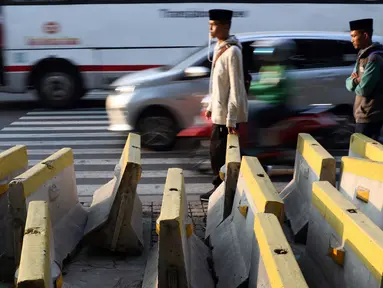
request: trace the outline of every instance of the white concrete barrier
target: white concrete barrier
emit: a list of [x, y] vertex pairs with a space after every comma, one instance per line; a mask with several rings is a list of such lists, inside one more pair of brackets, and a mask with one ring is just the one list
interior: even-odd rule
[[315, 181], [328, 181], [335, 186], [336, 179], [336, 161], [311, 135], [300, 133], [298, 137], [294, 170], [294, 175], [292, 180], [283, 190], [280, 195], [284, 202], [286, 216], [290, 223], [296, 241], [305, 243], [307, 232], [308, 217], [311, 200], [312, 183]]
[[361, 211], [367, 216], [379, 227], [383, 230], [383, 162], [375, 162], [362, 158], [342, 157], [340, 178], [338, 186], [338, 190], [348, 199]]
[[349, 149], [348, 156], [358, 158], [363, 158], [378, 162], [383, 162], [383, 145], [376, 141], [360, 133], [356, 133], [351, 136], [350, 141], [350, 145]]
[[112, 251], [121, 252], [126, 252], [130, 254], [140, 254], [143, 250], [144, 246], [143, 237], [142, 204], [136, 190], [141, 174], [141, 143], [140, 136], [136, 134], [130, 133], [127, 140], [119, 163], [116, 167], [113, 179], [96, 191], [93, 196], [93, 200], [89, 210], [88, 221], [84, 232], [87, 242], [94, 246], [106, 248]]
[[210, 252], [207, 246], [194, 234], [192, 224], [188, 218], [187, 213], [187, 204], [183, 172], [182, 169], [174, 168], [169, 168], [167, 176], [160, 215], [157, 221], [156, 229], [159, 236], [159, 240], [158, 244], [154, 246], [150, 254], [146, 268], [142, 288], [162, 287], [193, 288], [207, 288], [214, 287], [214, 282], [209, 270], [208, 259], [210, 256]]
[[293, 252], [285, 236], [281, 226], [276, 216], [270, 213], [256, 213], [254, 221], [254, 234], [252, 250], [250, 275], [248, 287], [274, 287], [297, 288], [309, 288], [306, 282], [296, 260]]
[[40, 200], [48, 203], [53, 232], [53, 236], [55, 245], [55, 261], [61, 266], [63, 260], [73, 252], [82, 238], [84, 229], [87, 219], [87, 213], [81, 204], [78, 199], [74, 167], [73, 154], [71, 148], [63, 148], [17, 177], [14, 178], [9, 185], [10, 220], [13, 226], [13, 244], [15, 248], [15, 256], [17, 264], [21, 250], [21, 245], [28, 208], [30, 202]]
[[276, 215], [277, 219], [282, 223], [284, 214], [283, 207], [283, 203], [276, 190], [257, 158], [244, 156], [242, 159], [236, 190], [232, 213], [217, 227], [210, 232], [210, 241], [212, 248], [214, 267], [218, 280], [217, 287], [228, 288], [242, 287], [249, 278], [250, 269], [252, 258], [252, 251], [254, 232], [254, 218], [257, 213], [268, 213]]
[[231, 214], [233, 205], [241, 161], [239, 139], [237, 135], [229, 134], [227, 140], [225, 171], [224, 176], [220, 171], [220, 177], [225, 176], [224, 181], [214, 192], [209, 199], [207, 218], [207, 229], [205, 234], [205, 238], [207, 241], [211, 233], [215, 228]]
[[307, 266], [307, 262], [312, 261], [315, 263], [316, 269], [312, 269], [304, 273], [308, 283], [317, 283], [317, 277], [313, 278], [313, 270], [322, 271], [328, 283], [326, 286], [318, 286], [333, 288], [343, 287], [362, 288], [382, 288], [383, 264], [383, 231], [377, 226], [363, 213], [353, 204], [342, 195], [333, 185], [326, 181], [321, 181], [313, 183], [312, 205], [310, 211], [310, 216], [306, 249], [306, 254], [302, 263], [303, 266]]
[[21, 174], [27, 170], [28, 166], [27, 148], [23, 145], [18, 145], [0, 153], [0, 236], [0, 281], [12, 281], [18, 263], [15, 263], [13, 241], [12, 232], [13, 234], [12, 223], [8, 220], [9, 218], [10, 208], [8, 204], [8, 192], [9, 182], [15, 177]]

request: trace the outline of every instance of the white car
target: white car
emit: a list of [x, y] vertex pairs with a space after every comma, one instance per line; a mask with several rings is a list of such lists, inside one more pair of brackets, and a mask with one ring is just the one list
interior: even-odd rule
[[[110, 124], [109, 129], [115, 131], [136, 131], [141, 134], [142, 145], [153, 149], [162, 150], [171, 149], [176, 140], [178, 132], [192, 125], [195, 117], [199, 115], [203, 96], [209, 93], [209, 80], [211, 64], [207, 57], [208, 53], [212, 56], [214, 45], [211, 45], [210, 49], [206, 46], [199, 49], [176, 65], [147, 70], [126, 75], [112, 83], [113, 92], [107, 97], [106, 106], [108, 112]], [[277, 37], [291, 39], [295, 41], [297, 48], [296, 55], [292, 57], [293, 67], [288, 73], [294, 81], [295, 96], [291, 105], [302, 107], [312, 104], [331, 104], [336, 105], [335, 113], [348, 116], [352, 120], [353, 103], [355, 96], [345, 88], [345, 80], [352, 72], [355, 63], [357, 52], [353, 47], [348, 33], [314, 32], [267, 32], [263, 33], [249, 33], [236, 35], [243, 46], [243, 58], [250, 66], [250, 73], [255, 81], [258, 77], [258, 72], [263, 63], [253, 63], [251, 45], [254, 41], [272, 37]], [[382, 42], [382, 37], [374, 36], [374, 41]]]

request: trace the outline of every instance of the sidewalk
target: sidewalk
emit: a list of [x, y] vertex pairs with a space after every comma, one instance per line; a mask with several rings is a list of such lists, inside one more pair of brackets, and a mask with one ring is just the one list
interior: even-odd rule
[[[63, 288], [82, 288], [89, 287], [116, 288], [120, 287], [129, 288], [141, 288], [149, 249], [159, 240], [155, 231], [155, 224], [160, 212], [161, 202], [143, 202], [143, 209], [144, 234], [145, 242], [145, 251], [141, 256], [137, 257], [114, 255], [108, 252], [92, 251], [86, 247], [82, 248], [80, 252], [64, 267], [63, 274], [64, 283]], [[192, 217], [196, 235], [203, 238], [205, 226], [204, 219], [207, 209], [207, 203], [202, 206], [200, 201], [189, 201], [189, 215]]]

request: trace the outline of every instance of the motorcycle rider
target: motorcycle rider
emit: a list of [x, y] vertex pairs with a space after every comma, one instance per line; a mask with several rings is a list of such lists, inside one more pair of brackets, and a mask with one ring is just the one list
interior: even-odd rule
[[[287, 103], [292, 93], [292, 87], [291, 80], [287, 77], [286, 72], [290, 64], [290, 60], [291, 56], [295, 55], [296, 47], [294, 41], [289, 39], [268, 39], [254, 42], [251, 47], [254, 47], [253, 57], [253, 61], [256, 66], [262, 63], [259, 73], [259, 80], [251, 83], [249, 91], [250, 95], [255, 96], [255, 99], [264, 102], [264, 105], [259, 104], [256, 111], [249, 111], [249, 117], [254, 118], [249, 120], [251, 127], [254, 125], [257, 127], [256, 131], [260, 132], [259, 128], [266, 128], [279, 121], [284, 119], [288, 114], [288, 110]], [[252, 133], [259, 144], [265, 135], [259, 135], [257, 136]]]

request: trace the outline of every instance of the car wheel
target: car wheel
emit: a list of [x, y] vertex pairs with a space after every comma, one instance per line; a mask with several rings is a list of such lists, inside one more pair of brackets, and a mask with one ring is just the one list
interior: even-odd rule
[[177, 138], [178, 130], [177, 126], [173, 118], [167, 115], [160, 115], [146, 115], [141, 118], [138, 123], [138, 131], [141, 136], [141, 141], [142, 147], [144, 147], [158, 151], [162, 151], [171, 150], [174, 146]]

